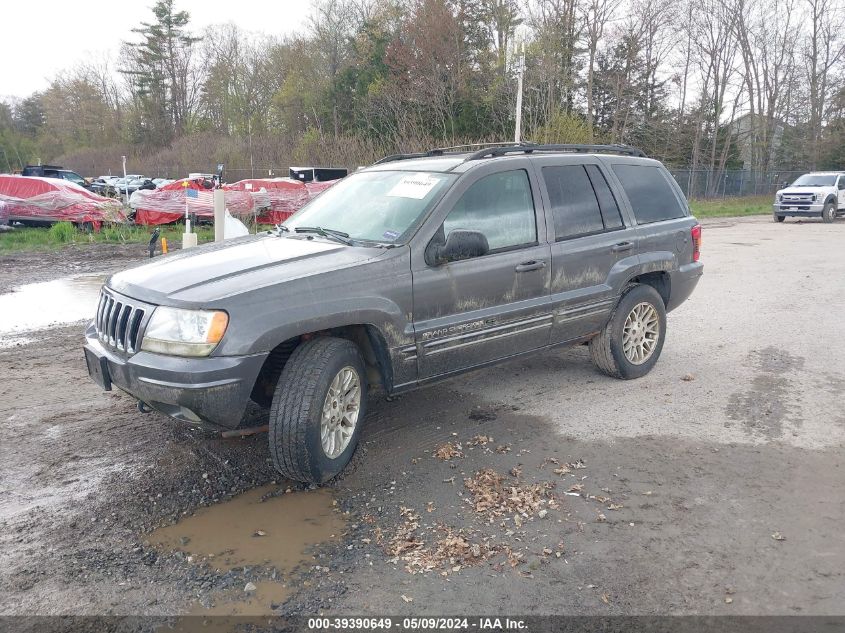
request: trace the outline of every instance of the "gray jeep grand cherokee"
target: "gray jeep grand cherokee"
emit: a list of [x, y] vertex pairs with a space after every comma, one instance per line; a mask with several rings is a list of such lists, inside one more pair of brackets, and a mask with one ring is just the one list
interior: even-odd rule
[[90, 374], [106, 391], [115, 385], [146, 405], [181, 420], [231, 428], [239, 426], [249, 399], [269, 409], [269, 442], [273, 463], [282, 474], [303, 482], [324, 482], [341, 471], [353, 455], [366, 411], [368, 391], [378, 385], [392, 395], [476, 368], [559, 345], [586, 343], [599, 370], [625, 380], [646, 375], [658, 359], [665, 339], [666, 314], [690, 296], [703, 271], [699, 261], [700, 229], [674, 180], [660, 163], [627, 146], [523, 145], [485, 147], [477, 151], [435, 150], [422, 154], [391, 156], [348, 177], [319, 196], [274, 231], [192, 249], [113, 275], [103, 287], [95, 319], [86, 332], [85, 356]]

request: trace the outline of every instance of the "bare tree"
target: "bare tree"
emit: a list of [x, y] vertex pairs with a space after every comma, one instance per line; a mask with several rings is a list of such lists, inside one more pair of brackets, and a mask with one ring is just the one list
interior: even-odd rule
[[809, 32], [806, 39], [804, 54], [805, 73], [809, 89], [808, 99], [809, 103], [808, 141], [810, 151], [809, 160], [811, 168], [815, 168], [819, 159], [819, 149], [822, 136], [822, 129], [831, 92], [831, 71], [842, 58], [845, 53], [842, 32], [845, 27], [845, 7], [834, 0], [805, 0], [809, 13]]
[[587, 68], [586, 96], [587, 100], [586, 111], [587, 123], [591, 140], [594, 136], [593, 124], [594, 116], [594, 107], [593, 103], [595, 62], [599, 44], [603, 38], [606, 26], [621, 4], [622, 0], [588, 0], [582, 9], [584, 24], [584, 29], [588, 55]]

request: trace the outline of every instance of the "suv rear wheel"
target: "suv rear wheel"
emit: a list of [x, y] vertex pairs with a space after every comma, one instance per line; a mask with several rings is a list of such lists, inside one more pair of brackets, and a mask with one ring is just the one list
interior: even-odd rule
[[825, 204], [822, 213], [822, 218], [825, 223], [831, 223], [835, 220], [837, 211], [835, 202], [830, 201]]
[[337, 475], [349, 463], [357, 445], [361, 424], [366, 412], [367, 387], [365, 365], [357, 346], [349, 340], [330, 337], [319, 337], [306, 342], [296, 348], [287, 362], [277, 383], [270, 410], [269, 431], [270, 452], [275, 467], [282, 475], [297, 481], [309, 483], [322, 483]]
[[631, 379], [643, 376], [651, 370], [661, 353], [666, 331], [666, 316], [665, 307], [661, 296], [652, 286], [638, 284], [631, 287], [624, 293], [606, 326], [589, 344], [592, 359], [599, 369], [610, 376], [622, 379]]

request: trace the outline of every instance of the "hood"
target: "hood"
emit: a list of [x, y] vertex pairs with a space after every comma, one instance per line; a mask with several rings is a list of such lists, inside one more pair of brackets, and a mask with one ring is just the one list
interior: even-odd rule
[[204, 304], [258, 288], [357, 264], [378, 256], [383, 252], [375, 249], [352, 247], [320, 239], [265, 235], [247, 237], [202, 246], [158, 257], [154, 262], [114, 274], [107, 282], [108, 287], [128, 296], [155, 304], [186, 305]]
[[833, 183], [817, 185], [819, 184], [806, 184], [798, 185], [794, 184], [789, 184], [776, 192], [789, 194], [804, 193], [834, 192], [837, 188], [835, 181]]
[[812, 192], [816, 192], [821, 189], [825, 190], [829, 190], [835, 188], [831, 185], [803, 185], [801, 186], [790, 186], [782, 189], [777, 192], [780, 193], [789, 193]]
[[833, 191], [833, 187], [829, 186], [791, 186], [778, 190], [775, 195], [778, 196], [811, 196], [809, 195], [821, 196]]

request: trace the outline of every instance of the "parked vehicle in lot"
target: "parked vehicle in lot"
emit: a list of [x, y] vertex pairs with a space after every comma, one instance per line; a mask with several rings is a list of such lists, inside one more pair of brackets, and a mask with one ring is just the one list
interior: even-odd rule
[[68, 181], [87, 189], [90, 189], [89, 184], [84, 178], [74, 171], [68, 170], [60, 166], [48, 165], [27, 165], [21, 172], [21, 176], [29, 176], [55, 178]]
[[[155, 189], [155, 185], [149, 179], [142, 175], [128, 175], [124, 178], [122, 177], [115, 180], [112, 185], [118, 192], [122, 196], [130, 195], [141, 188]], [[145, 186], [144, 185], [149, 182], [149, 185]]]
[[776, 200], [773, 206], [773, 219], [777, 222], [783, 222], [787, 216], [810, 217], [821, 217], [823, 221], [829, 223], [834, 221], [837, 216], [845, 215], [845, 173], [833, 172], [813, 172], [801, 176], [788, 187], [780, 190], [776, 193]]
[[588, 343], [595, 366], [610, 376], [628, 380], [647, 374], [658, 361], [665, 339], [667, 314], [690, 296], [704, 270], [699, 260], [701, 231], [679, 188], [662, 164], [626, 146], [541, 145], [524, 144], [393, 156], [352, 174], [315, 198], [274, 231], [188, 250], [112, 276], [103, 287], [95, 319], [86, 332], [85, 355], [90, 375], [107, 391], [114, 385], [153, 408], [179, 419], [231, 428], [239, 425], [249, 399], [269, 408], [269, 443], [274, 464], [281, 474], [299, 481], [324, 482], [343, 470], [355, 449], [372, 387], [394, 394], [497, 362], [557, 346]]
[[118, 193], [114, 185], [119, 180], [118, 177], [110, 176], [100, 176], [92, 181], [89, 186], [89, 190], [100, 195], [111, 197], [116, 197]]

